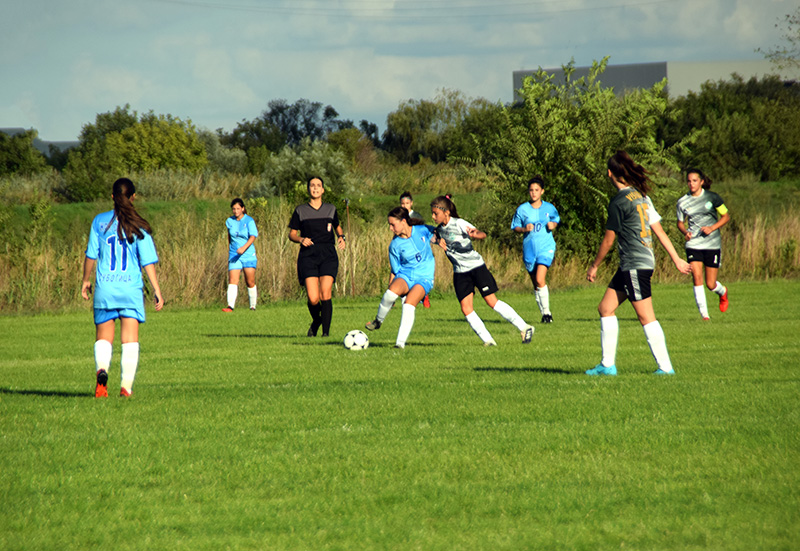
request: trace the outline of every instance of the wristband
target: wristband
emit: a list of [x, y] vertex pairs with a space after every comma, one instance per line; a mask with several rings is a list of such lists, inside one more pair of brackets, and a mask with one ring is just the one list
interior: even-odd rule
[[338, 238], [340, 238], [345, 241], [346, 241], [346, 239], [345, 234], [342, 234], [338, 235]]

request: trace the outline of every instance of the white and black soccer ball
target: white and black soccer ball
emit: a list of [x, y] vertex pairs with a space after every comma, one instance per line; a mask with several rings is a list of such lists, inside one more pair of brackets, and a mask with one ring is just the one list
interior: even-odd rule
[[362, 350], [368, 348], [369, 344], [368, 336], [362, 330], [352, 330], [345, 335], [343, 342], [344, 347], [349, 350]]

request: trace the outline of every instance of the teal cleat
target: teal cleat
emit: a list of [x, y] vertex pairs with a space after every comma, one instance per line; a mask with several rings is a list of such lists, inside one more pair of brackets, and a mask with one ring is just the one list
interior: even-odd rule
[[594, 368], [590, 369], [585, 372], [587, 375], [594, 376], [602, 375], [609, 376], [617, 376], [617, 370], [615, 365], [610, 366], [606, 367], [601, 364], [597, 364]]
[[663, 375], [670, 376], [675, 375], [675, 374], [674, 370], [669, 372], [662, 370], [660, 368], [653, 372], [654, 375]]

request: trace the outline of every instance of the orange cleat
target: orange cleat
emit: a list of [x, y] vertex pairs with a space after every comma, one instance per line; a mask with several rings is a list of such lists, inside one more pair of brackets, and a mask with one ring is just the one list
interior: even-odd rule
[[719, 304], [719, 310], [722, 312], [726, 312], [728, 308], [729, 304], [728, 299], [728, 292], [727, 288], [725, 292], [721, 297], [720, 295]]
[[428, 294], [427, 296], [426, 294], [423, 300], [423, 306], [426, 308], [430, 308], [430, 302]]
[[131, 391], [129, 391], [123, 387], [120, 390], [120, 397], [124, 397], [127, 398], [131, 396]]
[[107, 387], [108, 375], [106, 370], [100, 369], [102, 370], [97, 371], [96, 379], [95, 398], [103, 398], [108, 397]]
[[234, 310], [234, 309], [230, 307], [226, 307], [222, 309], [222, 312], [229, 313], [233, 312]]

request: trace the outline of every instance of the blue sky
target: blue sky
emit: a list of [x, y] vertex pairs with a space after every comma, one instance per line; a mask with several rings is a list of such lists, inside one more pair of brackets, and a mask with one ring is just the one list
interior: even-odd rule
[[200, 128], [231, 130], [240, 120], [258, 118], [270, 100], [304, 98], [332, 105], [344, 119], [374, 121], [383, 132], [387, 115], [406, 99], [433, 99], [441, 88], [461, 91], [468, 97], [511, 102], [513, 70], [560, 66], [573, 58], [581, 66], [608, 55], [612, 64], [663, 61], [763, 60], [757, 48], [767, 49], [782, 43], [776, 22], [797, 8], [796, 0], [500, 0], [492, 2], [469, 0], [71, 0], [0, 0], [0, 127], [36, 128], [42, 140], [75, 140], [84, 124], [94, 122], [96, 115], [126, 104], [140, 113], [150, 111], [189, 119]]

